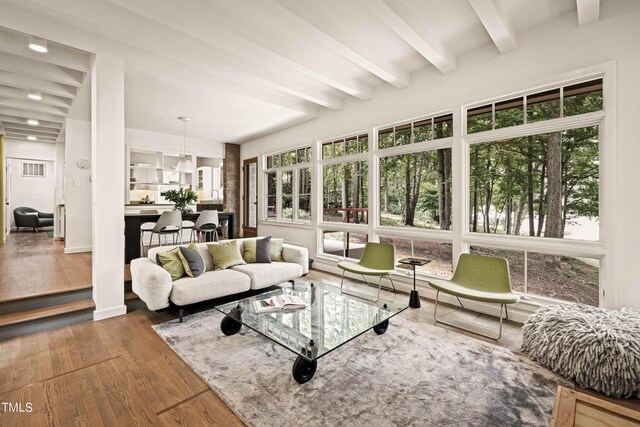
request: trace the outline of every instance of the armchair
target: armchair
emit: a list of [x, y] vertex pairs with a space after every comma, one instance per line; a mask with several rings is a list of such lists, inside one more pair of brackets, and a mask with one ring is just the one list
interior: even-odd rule
[[19, 207], [13, 210], [15, 223], [18, 232], [21, 227], [27, 227], [31, 228], [35, 231], [40, 228], [45, 227], [50, 227], [54, 225], [54, 217], [53, 213], [48, 213], [40, 212], [35, 209], [27, 207]]

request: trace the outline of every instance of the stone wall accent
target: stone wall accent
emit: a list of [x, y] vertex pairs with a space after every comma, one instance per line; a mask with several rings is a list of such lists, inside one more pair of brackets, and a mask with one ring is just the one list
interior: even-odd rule
[[236, 237], [240, 236], [241, 220], [241, 175], [240, 145], [236, 144], [225, 143], [225, 156], [223, 166], [223, 178], [224, 200], [223, 207], [225, 211], [235, 212], [236, 216], [234, 231]]

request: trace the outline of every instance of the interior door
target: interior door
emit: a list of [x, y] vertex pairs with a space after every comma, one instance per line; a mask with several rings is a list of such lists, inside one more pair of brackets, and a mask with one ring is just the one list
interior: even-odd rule
[[243, 167], [244, 180], [243, 197], [243, 237], [257, 237], [257, 229], [258, 197], [257, 192], [258, 186], [257, 161], [257, 157], [244, 160]]

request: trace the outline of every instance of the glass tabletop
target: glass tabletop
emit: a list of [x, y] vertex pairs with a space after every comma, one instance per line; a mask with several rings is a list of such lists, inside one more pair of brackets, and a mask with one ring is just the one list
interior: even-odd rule
[[[239, 305], [243, 310], [240, 317], [242, 324], [281, 345], [291, 351], [312, 361], [316, 360], [406, 309], [407, 305], [381, 300], [374, 302], [361, 299], [341, 293], [338, 287], [317, 282], [307, 282], [295, 285], [295, 289], [285, 288], [275, 290], [215, 307], [220, 312], [228, 314]], [[307, 307], [257, 314], [253, 301], [264, 300], [283, 294], [299, 295], [306, 303]]]

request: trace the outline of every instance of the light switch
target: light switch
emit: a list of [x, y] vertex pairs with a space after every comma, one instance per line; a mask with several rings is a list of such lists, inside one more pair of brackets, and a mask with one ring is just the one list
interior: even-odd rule
[[75, 181], [74, 179], [74, 187], [79, 188], [80, 186], [80, 180], [76, 179]]

